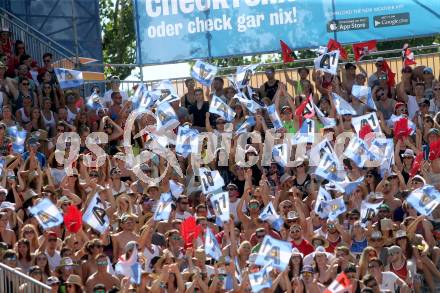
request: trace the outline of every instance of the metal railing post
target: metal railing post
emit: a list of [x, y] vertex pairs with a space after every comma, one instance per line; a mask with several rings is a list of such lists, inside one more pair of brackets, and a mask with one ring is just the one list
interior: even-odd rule
[[26, 284], [27, 288], [26, 288], [25, 292], [33, 292], [31, 293], [37, 292], [50, 293], [51, 287], [34, 279], [27, 275], [10, 267], [9, 267], [2, 263], [0, 263], [0, 292], [18, 292], [21, 285]]

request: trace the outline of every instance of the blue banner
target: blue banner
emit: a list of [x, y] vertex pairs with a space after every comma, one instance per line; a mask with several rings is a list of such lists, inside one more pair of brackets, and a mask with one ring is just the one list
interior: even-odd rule
[[326, 44], [331, 37], [342, 43], [354, 43], [372, 39], [381, 40], [401, 38], [409, 36], [436, 34], [440, 29], [440, 1], [424, 0], [384, 0], [358, 1], [340, 0], [336, 1], [324, 0], [244, 0], [168, 1], [134, 0], [135, 20], [137, 32], [137, 49], [138, 63], [145, 64], [167, 63], [182, 60], [240, 55], [279, 51], [279, 39], [285, 41], [292, 49], [311, 48]]

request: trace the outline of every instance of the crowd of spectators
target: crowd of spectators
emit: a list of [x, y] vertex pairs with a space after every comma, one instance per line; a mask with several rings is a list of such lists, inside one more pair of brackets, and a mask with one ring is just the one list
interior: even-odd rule
[[[0, 198], [0, 262], [50, 286], [53, 292], [252, 292], [249, 275], [262, 269], [255, 262], [265, 235], [290, 242], [293, 249], [286, 271], [271, 271], [272, 286], [260, 292], [323, 292], [343, 271], [350, 281], [352, 292], [422, 292], [423, 287], [430, 292], [438, 292], [440, 250], [438, 246], [440, 235], [437, 209], [428, 215], [420, 215], [406, 199], [416, 189], [428, 185], [439, 186], [440, 154], [437, 143], [440, 138], [440, 83], [431, 68], [421, 65], [403, 67], [400, 81], [396, 84], [389, 83], [390, 75], [382, 68], [386, 59], [376, 58], [377, 71], [368, 76], [359, 63], [341, 65], [337, 76], [301, 67], [298, 81], [286, 76], [286, 83], [293, 86], [295, 92], [288, 92], [286, 84], [275, 79], [275, 68], [265, 67], [267, 82], [254, 90], [253, 99], [264, 106], [253, 114], [235, 98], [237, 91], [220, 77], [215, 78], [210, 89], [204, 91], [192, 78], [185, 81], [187, 91], [180, 99], [171, 103], [180, 123], [201, 131], [234, 134], [250, 116], [255, 116], [255, 125], [246, 130], [264, 136], [274, 127], [265, 107], [274, 104], [283, 123], [282, 134], [299, 132], [301, 121], [296, 112], [309, 96], [326, 117], [337, 119], [334, 126], [323, 125], [317, 114], [310, 118], [316, 121], [315, 132], [323, 133], [333, 146], [339, 134], [346, 132], [357, 134], [351, 119], [374, 111], [351, 94], [353, 85], [370, 86], [382, 134], [394, 140], [394, 161], [389, 171], [382, 174], [378, 168], [360, 168], [347, 158], [340, 158], [349, 181], [364, 180], [348, 195], [315, 175], [315, 166], [310, 166], [308, 153], [295, 159], [292, 167], [283, 167], [275, 161], [263, 167], [261, 161], [249, 168], [234, 161], [237, 141], [234, 135], [227, 166], [219, 165], [219, 155], [203, 166], [220, 172], [229, 196], [230, 220], [218, 225], [209, 195], [202, 192], [198, 170], [194, 170], [188, 157], [176, 156], [184, 174], [183, 178], [171, 169], [166, 173], [164, 159], [157, 154], [138, 167], [149, 177], [166, 174], [159, 184], [140, 180], [124, 156], [123, 135], [126, 120], [133, 109], [128, 93], [120, 89], [120, 79], [112, 76], [109, 89], [102, 94], [97, 86], [89, 94], [99, 95], [103, 107], [96, 109], [87, 108], [88, 96], [82, 98], [78, 89], [61, 90], [54, 73], [52, 56], [48, 52], [39, 61], [26, 54], [26, 43], [11, 39], [8, 30], [0, 31], [0, 155], [2, 159]], [[72, 232], [64, 224], [44, 230], [28, 209], [47, 197], [65, 214], [72, 205], [84, 212], [95, 193], [100, 197], [110, 222], [108, 229], [100, 233], [84, 223], [77, 232]], [[65, 132], [77, 132], [81, 139], [78, 158], [73, 165], [75, 172], [68, 175], [65, 166], [55, 159], [57, 138]], [[333, 221], [316, 213], [315, 205], [320, 188], [325, 188], [335, 199], [343, 194], [346, 210]], [[84, 157], [91, 153], [86, 143], [87, 135], [99, 131], [107, 132], [108, 142], [100, 145], [108, 155], [100, 168], [87, 168]], [[168, 221], [154, 221], [153, 217], [162, 195], [172, 191], [176, 184], [183, 188], [174, 201]], [[115, 268], [129, 259], [136, 252], [142, 271], [138, 285]], [[210, 113], [210, 101], [215, 94], [236, 112], [232, 122]], [[414, 133], [403, 137], [394, 135], [392, 116], [406, 117], [417, 127]], [[205, 229], [210, 229], [221, 247], [222, 255], [217, 261], [205, 252]], [[258, 215], [271, 202], [284, 223], [279, 230]], [[8, 129], [15, 126], [28, 132], [24, 152], [14, 152], [15, 137], [10, 137]], [[355, 109], [356, 115], [338, 115], [332, 95], [338, 94]], [[192, 217], [202, 232], [188, 243], [181, 225]], [[135, 130], [130, 138], [135, 152], [140, 153], [154, 137], [147, 134], [135, 138]], [[149, 115], [141, 115], [134, 126], [137, 131], [157, 122]], [[364, 203], [377, 204], [366, 225], [360, 221]], [[254, 142], [244, 150], [246, 156], [262, 155], [263, 143]], [[7, 283], [7, 292], [26, 292], [27, 282], [16, 288]], [[169, 142], [168, 149], [175, 153], [175, 145]], [[423, 156], [427, 147], [430, 156]]]

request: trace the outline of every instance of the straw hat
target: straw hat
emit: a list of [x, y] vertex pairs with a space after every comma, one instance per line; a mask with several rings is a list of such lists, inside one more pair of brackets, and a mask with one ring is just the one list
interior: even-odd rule
[[13, 163], [17, 158], [18, 160], [18, 156], [10, 155], [9, 155], [4, 158], [5, 160], [5, 167], [7, 167]]
[[311, 240], [312, 245], [314, 241], [317, 240], [322, 241], [322, 245], [319, 246], [324, 246], [322, 247], [327, 248], [329, 245], [329, 243], [327, 239], [326, 239], [322, 236], [318, 234], [315, 234]]
[[38, 197], [38, 194], [32, 189], [28, 189], [23, 195], [23, 203], [25, 203], [29, 200], [35, 197]]
[[71, 284], [78, 285], [81, 289], [82, 287], [82, 281], [80, 276], [79, 275], [71, 274], [68, 278], [66, 282], [66, 284]]

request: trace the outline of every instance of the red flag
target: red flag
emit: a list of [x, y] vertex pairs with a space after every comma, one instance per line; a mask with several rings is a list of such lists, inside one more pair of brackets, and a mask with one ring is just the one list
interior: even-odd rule
[[338, 275], [336, 279], [324, 290], [324, 293], [334, 293], [351, 292], [351, 285], [350, 280], [344, 272], [342, 272], [342, 273]]
[[353, 44], [353, 51], [355, 56], [355, 60], [358, 61], [363, 57], [369, 54], [370, 52], [377, 51], [377, 41], [375, 40], [372, 40], [368, 41], [355, 44]]
[[367, 135], [368, 134], [373, 132], [373, 131], [370, 125], [368, 124], [370, 123], [365, 123], [367, 124], [364, 124], [361, 128], [359, 132], [359, 138], [363, 139], [364, 140]]
[[432, 161], [440, 157], [440, 139], [438, 139], [430, 144], [429, 149], [429, 160]]
[[299, 117], [298, 118], [300, 128], [302, 124], [302, 119], [303, 117], [307, 119], [310, 118], [312, 118], [315, 114], [314, 108], [311, 103], [312, 95], [310, 95], [296, 108], [295, 112], [295, 116]]
[[283, 63], [287, 63], [292, 62], [296, 59], [294, 57], [294, 53], [293, 51], [286, 43], [281, 40], [280, 41], [281, 49], [282, 53]]
[[409, 49], [409, 45], [406, 43], [403, 48], [402, 51], [402, 61], [404, 62], [404, 66], [408, 66], [417, 64], [415, 60], [414, 53]]
[[401, 118], [394, 123], [394, 136], [397, 140], [401, 138], [407, 137], [410, 135], [412, 130], [408, 126], [408, 118]]
[[415, 158], [412, 164], [411, 171], [410, 169], [409, 175], [410, 177], [414, 177], [420, 171], [422, 164], [424, 156], [424, 154], [423, 152], [419, 152]]
[[201, 226], [200, 225], [196, 225], [196, 220], [194, 216], [190, 216], [181, 223], [181, 233], [184, 241], [185, 247], [185, 249], [192, 246], [192, 241], [198, 237], [201, 230]]
[[389, 87], [394, 87], [396, 83], [395, 80], [395, 75], [397, 75], [393, 72], [392, 71], [387, 62], [384, 60], [383, 62], [382, 69], [387, 75], [387, 83]]
[[67, 207], [67, 211], [64, 215], [64, 224], [67, 230], [72, 233], [76, 233], [81, 229], [82, 225], [82, 214], [80, 210], [75, 206], [71, 205]]
[[340, 58], [343, 60], [348, 60], [348, 56], [346, 51], [341, 44], [337, 41], [333, 39], [330, 39], [327, 45], [328, 51], [331, 52], [329, 51], [339, 50], [340, 52]]

